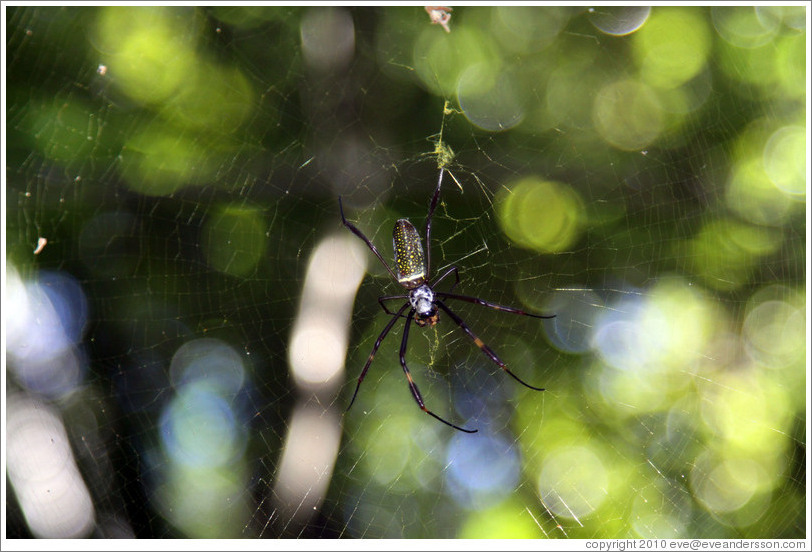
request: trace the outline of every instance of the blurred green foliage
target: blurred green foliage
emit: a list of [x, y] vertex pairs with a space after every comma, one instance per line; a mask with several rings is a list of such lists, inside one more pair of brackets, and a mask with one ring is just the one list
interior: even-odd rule
[[[188, 335], [215, 335], [252, 355], [257, 426], [245, 459], [271, 475], [290, 402], [284, 353], [306, 258], [317, 236], [338, 229], [337, 195], [344, 194], [356, 220], [377, 244], [388, 244], [391, 223], [399, 216], [423, 218], [436, 165], [424, 159], [432, 150], [462, 190], [447, 181], [434, 229], [436, 262], [464, 264], [463, 292], [558, 315], [554, 324], [542, 326], [481, 312], [470, 318], [510, 365], [545, 382], [546, 397], [499, 383], [502, 397], [516, 412], [493, 416], [521, 457], [521, 480], [507, 496], [478, 508], [461, 505], [445, 496], [447, 428], [437, 427], [415, 407], [401, 379], [394, 349], [380, 354], [357, 407], [346, 417], [347, 437], [322, 516], [301, 534], [370, 537], [804, 537], [806, 251], [806, 7], [456, 7], [446, 33], [419, 7], [358, 8], [308, 7], [7, 7], [7, 261], [25, 275], [47, 268], [74, 273], [88, 290], [94, 318], [89, 334], [91, 368], [115, 410], [117, 365], [161, 363]], [[226, 536], [263, 533], [268, 513], [240, 502], [226, 522], [217, 503], [202, 511], [192, 503], [164, 525], [156, 521], [161, 504], [179, 505], [196, 475], [184, 471], [140, 510], [139, 536]], [[428, 401], [449, 412], [455, 395], [438, 371], [483, 361], [475, 349], [449, 327], [412, 338], [410, 353]], [[383, 278], [361, 291], [348, 363], [352, 378], [388, 317], [375, 311]], [[110, 426], [145, 440], [155, 429], [151, 415], [138, 414]], [[262, 487], [240, 467], [223, 479]], [[31, 252], [39, 236], [48, 237], [48, 247], [35, 258]], [[232, 486], [214, 494], [226, 501]]]

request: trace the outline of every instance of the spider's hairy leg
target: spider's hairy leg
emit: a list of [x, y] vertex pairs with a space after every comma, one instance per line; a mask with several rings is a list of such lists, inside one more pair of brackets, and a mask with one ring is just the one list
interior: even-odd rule
[[425, 412], [436, 419], [449, 426], [460, 431], [468, 433], [476, 433], [478, 429], [466, 429], [451, 423], [434, 413], [426, 407], [421, 394], [411, 375], [406, 363], [405, 356], [408, 339], [409, 329], [414, 317], [415, 311], [413, 308], [408, 314], [403, 333], [399, 358], [413, 396], [419, 407]]
[[392, 269], [371, 241], [354, 225], [347, 220], [343, 212], [343, 207], [340, 195], [338, 200], [343, 225], [362, 240], [363, 240], [368, 247], [385, 267], [391, 276], [397, 281], [397, 277]]
[[441, 187], [444, 172], [444, 168], [441, 168], [436, 189], [431, 201], [426, 220], [426, 228], [425, 232], [426, 246], [426, 278], [428, 278], [431, 272], [431, 223], [435, 209], [438, 203]]
[[450, 288], [449, 293], [458, 285], [460, 281], [458, 268], [456, 266], [452, 266], [445, 272], [431, 283], [432, 290], [450, 274], [453, 273], [455, 277], [455, 281]]
[[[388, 314], [393, 315], [397, 313], [390, 311], [388, 307], [386, 306], [385, 302], [389, 301], [398, 300], [408, 300], [410, 296], [406, 295], [398, 295], [394, 296], [382, 296], [377, 299], [382, 309]], [[400, 315], [404, 317], [406, 315]]]
[[[442, 302], [438, 300], [434, 303], [447, 314], [474, 342], [477, 347], [493, 362], [499, 366], [507, 373], [517, 381], [526, 387], [538, 391], [544, 391], [544, 388], [535, 387], [525, 382], [512, 372], [500, 358], [478, 337], [472, 331], [463, 320]], [[455, 296], [456, 299], [463, 296]], [[519, 313], [526, 314], [520, 311]]]
[[349, 405], [345, 412], [349, 411], [355, 400], [361, 385], [372, 362], [377, 351], [383, 340], [390, 331], [398, 319], [409, 305], [409, 303], [405, 303], [392, 317], [379, 335], [358, 378], [356, 386]]
[[475, 297], [455, 294], [448, 292], [435, 292], [435, 295], [446, 298], [464, 301], [480, 305], [497, 310], [510, 313], [541, 319], [548, 319], [555, 318], [556, 314], [548, 315], [540, 315], [526, 312], [520, 309], [515, 308], [494, 303]]

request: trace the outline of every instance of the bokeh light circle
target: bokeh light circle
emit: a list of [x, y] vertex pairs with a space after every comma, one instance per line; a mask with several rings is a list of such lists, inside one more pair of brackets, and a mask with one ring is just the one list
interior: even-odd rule
[[523, 247], [545, 253], [551, 253], [568, 250], [579, 238], [583, 229], [584, 210], [580, 195], [570, 187], [560, 183], [546, 180], [533, 176], [529, 176], [505, 185], [505, 189], [497, 196], [497, 206], [500, 225], [508, 238]]

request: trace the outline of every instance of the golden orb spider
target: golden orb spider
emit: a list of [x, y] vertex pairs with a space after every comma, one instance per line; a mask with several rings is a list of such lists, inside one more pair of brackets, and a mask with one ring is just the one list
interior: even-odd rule
[[[441, 299], [459, 300], [510, 313], [542, 319], [554, 318], [555, 315], [539, 315], [526, 312], [516, 308], [500, 305], [479, 298], [447, 292], [436, 291], [435, 287], [448, 276], [453, 273], [456, 278], [451, 290], [459, 283], [458, 267], [453, 266], [432, 282], [429, 281], [431, 256], [431, 221], [439, 198], [444, 171], [441, 167], [436, 189], [432, 198], [426, 220], [426, 251], [425, 256], [419, 235], [414, 225], [404, 218], [396, 222], [393, 232], [394, 258], [395, 270], [391, 268], [374, 245], [360, 230], [345, 218], [340, 196], [339, 205], [343, 225], [361, 239], [382, 263], [392, 277], [407, 291], [408, 295], [382, 296], [377, 299], [384, 311], [393, 316], [379, 335], [358, 378], [356, 387], [347, 410], [352, 406], [368, 370], [380, 345], [400, 317], [406, 318], [399, 354], [399, 358], [414, 400], [423, 411], [443, 423], [462, 432], [475, 433], [478, 429], [466, 429], [449, 422], [427, 408], [420, 392], [411, 375], [405, 359], [410, 326], [413, 321], [420, 327], [436, 325], [439, 319], [439, 310], [443, 311], [472, 339], [474, 343], [488, 358], [525, 387], [538, 391], [545, 389], [530, 385], [514, 374], [489, 346], [483, 342], [456, 313], [451, 310]], [[384, 302], [397, 299], [408, 300], [395, 312], [390, 311]], [[403, 314], [409, 308], [408, 314]]]

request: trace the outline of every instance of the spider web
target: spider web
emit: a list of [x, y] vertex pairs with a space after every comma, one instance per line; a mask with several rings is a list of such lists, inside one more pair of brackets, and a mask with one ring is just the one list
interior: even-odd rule
[[[447, 34], [422, 8], [252, 7], [234, 8], [69, 8], [20, 6], [3, 8], [6, 50], [4, 327], [6, 496], [5, 537], [56, 536], [363, 538], [808, 538], [806, 219], [807, 165], [794, 169], [806, 150], [806, 8], [656, 8], [652, 10], [461, 7], [453, 10]], [[447, 304], [522, 379], [547, 390], [536, 393], [507, 376], [445, 315], [434, 328], [411, 327], [406, 359], [428, 409], [478, 434], [459, 433], [422, 413], [409, 392], [398, 358], [404, 322], [398, 321], [380, 347], [351, 409], [345, 414], [355, 381], [389, 317], [376, 298], [404, 293], [358, 239], [341, 226], [337, 197], [341, 194], [346, 214], [390, 261], [392, 225], [408, 217], [421, 232], [440, 166], [447, 171], [431, 230], [432, 275], [458, 266], [461, 279], [454, 292], [557, 317], [542, 321], [448, 299]], [[668, 55], [639, 56], [652, 36], [632, 33], [635, 16], [641, 25], [690, 23], [706, 31], [706, 62], [683, 86], [637, 86], [636, 75]], [[45, 498], [28, 466], [53, 467], [48, 438], [68, 457], [45, 483], [83, 489], [80, 498]], [[133, 57], [115, 40], [125, 21], [144, 34]], [[649, 113], [661, 118], [658, 135], [644, 139]], [[776, 72], [753, 79], [771, 51]], [[625, 118], [611, 119], [612, 99], [625, 104]]]

